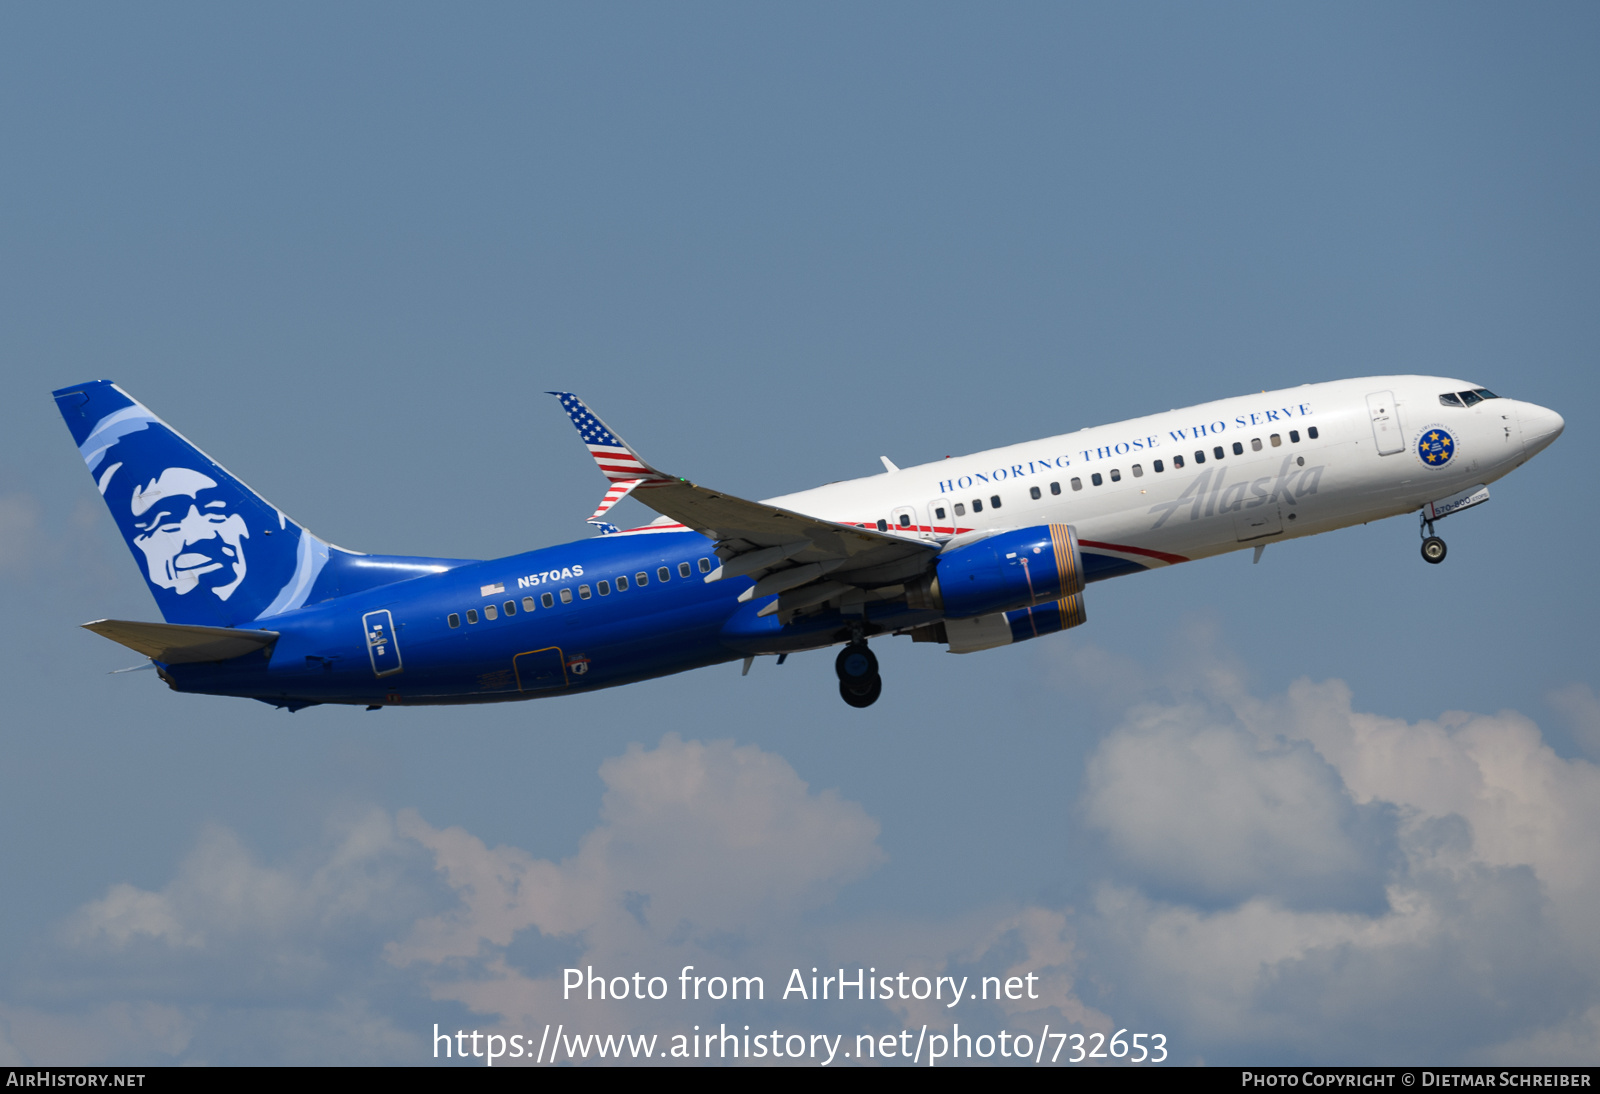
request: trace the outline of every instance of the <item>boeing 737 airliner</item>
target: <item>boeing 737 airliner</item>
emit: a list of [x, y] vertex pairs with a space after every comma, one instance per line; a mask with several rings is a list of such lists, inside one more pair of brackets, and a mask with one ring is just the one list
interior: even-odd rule
[[[1266, 545], [1400, 514], [1418, 513], [1424, 560], [1438, 564], [1447, 553], [1433, 523], [1488, 500], [1488, 486], [1552, 443], [1565, 426], [1557, 413], [1456, 379], [1385, 375], [1248, 395], [904, 469], [884, 458], [884, 473], [755, 503], [659, 471], [603, 424], [575, 394], [554, 392], [611, 485], [591, 520], [599, 536], [489, 561], [363, 554], [331, 545], [287, 517], [108, 380], [56, 390], [56, 402], [166, 621], [96, 620], [85, 627], [146, 655], [172, 690], [253, 698], [291, 710], [326, 702], [380, 706], [507, 701], [612, 686], [724, 662], [844, 645], [836, 660], [841, 697], [854, 708], [872, 705], [883, 688], [868, 638], [900, 634], [965, 654], [1035, 638], [1085, 623], [1085, 584], [1234, 551]], [[609, 508], [629, 493], [661, 515], [652, 525], [622, 531], [604, 521]]]

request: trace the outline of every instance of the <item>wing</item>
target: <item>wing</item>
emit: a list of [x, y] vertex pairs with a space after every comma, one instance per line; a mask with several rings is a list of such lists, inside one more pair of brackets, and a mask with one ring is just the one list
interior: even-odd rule
[[659, 471], [612, 431], [573, 393], [553, 392], [560, 400], [603, 473], [617, 486], [633, 481], [632, 496], [673, 521], [713, 539], [722, 565], [705, 579], [711, 581], [744, 576], [756, 581], [742, 599], [780, 595], [759, 614], [778, 612], [785, 623], [795, 612], [835, 600], [847, 612], [869, 601], [903, 596], [905, 583], [926, 573], [940, 546], [884, 533], [872, 528], [843, 524], [726, 494]]

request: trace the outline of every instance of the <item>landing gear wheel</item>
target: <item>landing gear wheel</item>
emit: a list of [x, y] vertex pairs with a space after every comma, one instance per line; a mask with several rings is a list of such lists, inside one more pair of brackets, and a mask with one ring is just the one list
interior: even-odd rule
[[855, 689], [862, 688], [861, 684], [854, 684], [841, 680], [840, 685], [840, 695], [847, 704], [856, 708], [865, 708], [871, 706], [880, 697], [882, 690], [881, 676], [874, 674], [859, 695]]
[[1440, 537], [1430, 536], [1423, 540], [1421, 547], [1421, 553], [1424, 560], [1431, 564], [1441, 563], [1445, 559], [1447, 552], [1446, 544]]
[[878, 661], [865, 642], [850, 642], [840, 653], [836, 659], [836, 673], [841, 682], [858, 686], [869, 678], [878, 676]]

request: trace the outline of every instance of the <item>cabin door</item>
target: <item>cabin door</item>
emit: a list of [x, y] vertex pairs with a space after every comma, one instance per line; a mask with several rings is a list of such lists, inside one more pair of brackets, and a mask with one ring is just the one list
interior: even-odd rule
[[532, 691], [564, 688], [568, 683], [563, 652], [558, 646], [520, 653], [512, 659], [518, 691]]
[[1377, 453], [1381, 456], [1402, 452], [1405, 448], [1398, 411], [1392, 392], [1385, 391], [1367, 395], [1367, 402]]

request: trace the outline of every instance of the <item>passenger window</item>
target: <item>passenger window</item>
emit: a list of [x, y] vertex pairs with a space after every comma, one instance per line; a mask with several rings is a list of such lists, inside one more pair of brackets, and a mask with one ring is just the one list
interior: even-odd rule
[[1251, 445], [1252, 451], [1258, 452], [1262, 450], [1263, 446], [1260, 437], [1252, 438]]
[[934, 511], [935, 520], [941, 520], [946, 519], [946, 510], [942, 507], [936, 507]]
[[1001, 498], [996, 494], [995, 496], [991, 496], [990, 503], [993, 508], [997, 509], [1001, 507]]
[[476, 624], [479, 620], [477, 609], [468, 609], [466, 615], [468, 624]]
[[911, 519], [909, 515], [905, 514], [900, 514], [897, 519], [897, 523], [900, 528], [906, 529], [911, 527]]
[[881, 518], [876, 521], [877, 530], [881, 532], [887, 531], [887, 521]]
[[1071, 487], [1074, 491], [1082, 490], [1083, 486], [1081, 478], [1077, 477], [1073, 477], [1070, 481]]
[[523, 609], [527, 612], [531, 612], [535, 610], [536, 600], [531, 596], [525, 596], [522, 600]]
[[1030, 487], [1030, 498], [1034, 500], [1039, 500], [1041, 497], [1041, 491], [1038, 486]]
[[610, 581], [606, 580], [602, 580], [598, 582], [597, 588], [600, 596], [604, 597], [610, 595], [611, 591]]
[[1101, 473], [1091, 473], [1091, 481], [1093, 485], [1097, 487], [1103, 485], [1103, 479]]
[[1464, 405], [1459, 397], [1453, 393], [1444, 393], [1439, 396], [1439, 400], [1442, 405], [1460, 407]]
[[584, 600], [590, 599], [592, 595], [591, 588], [587, 584], [579, 585], [579, 597]]
[[1203, 464], [1206, 458], [1203, 450], [1197, 450], [1194, 454], [1194, 459], [1197, 464]]
[[1119, 482], [1121, 479], [1121, 474], [1119, 469], [1113, 469], [1109, 472], [1110, 480], [1113, 482]]
[[626, 591], [628, 587], [628, 578], [625, 576], [619, 576], [616, 580], [616, 587], [618, 591]]
[[1282, 442], [1281, 436], [1277, 433], [1270, 435], [1270, 442], [1271, 446], [1276, 447], [1281, 446]]
[[1244, 450], [1242, 442], [1233, 442], [1232, 446], [1233, 454], [1236, 455], [1242, 455]]
[[683, 578], [687, 578], [691, 576], [692, 569], [690, 563], [686, 562], [682, 562], [678, 565], [679, 576]]
[[698, 568], [700, 573], [704, 574], [710, 572], [712, 568], [708, 558], [700, 558], [698, 561]]
[[966, 510], [963, 503], [954, 503], [954, 512], [956, 516], [962, 516], [966, 514]]
[[1050, 491], [1052, 495], [1059, 495], [1061, 492], [1060, 484], [1057, 480], [1050, 484]]
[[483, 611], [484, 618], [491, 621], [496, 620], [498, 613], [496, 606], [492, 605], [486, 605]]
[[973, 499], [972, 504], [972, 509], [974, 513], [982, 512], [983, 506], [981, 499]]
[[562, 588], [559, 593], [561, 603], [570, 605], [573, 601], [573, 596], [571, 588]]
[[665, 566], [658, 567], [657, 576], [659, 581], [666, 582], [670, 580], [671, 574], [670, 569]]
[[647, 586], [649, 582], [648, 574], [642, 571], [636, 573], [634, 577], [635, 584], [640, 588]]
[[1134, 464], [1131, 469], [1132, 473], [1135, 478], [1142, 477], [1143, 473], [1142, 465], [1138, 464]]
[[447, 618], [448, 626], [451, 628], [458, 628], [461, 624], [460, 614], [456, 613], [450, 613]]
[[516, 605], [514, 600], [509, 600], [503, 603], [503, 609], [506, 616], [509, 617], [516, 615]]
[[1291, 443], [1299, 443], [1300, 439], [1298, 430], [1290, 430], [1289, 436]]
[[1180, 455], [1173, 456], [1173, 463], [1174, 469], [1182, 469], [1185, 465], [1184, 458]]
[[548, 609], [553, 607], [554, 603], [553, 594], [546, 592], [541, 595], [541, 602], [544, 607]]
[[1319, 435], [1318, 427], [1313, 426], [1308, 428], [1307, 433], [1308, 439], [1314, 440], [1318, 439]]
[[1460, 394], [1463, 404], [1468, 407], [1472, 406], [1483, 400], [1473, 391], [1465, 391]]
[[1225, 454], [1225, 449], [1221, 446], [1214, 446], [1213, 452], [1214, 458], [1219, 460], [1224, 458]]
[[1156, 473], [1164, 473], [1164, 464], [1162, 460], [1158, 459], [1153, 462], [1153, 468]]

